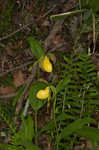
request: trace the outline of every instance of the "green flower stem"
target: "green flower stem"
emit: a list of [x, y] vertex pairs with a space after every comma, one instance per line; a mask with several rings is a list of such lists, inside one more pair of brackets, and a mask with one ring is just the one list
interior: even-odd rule
[[35, 111], [35, 143], [37, 146], [38, 141], [37, 143], [37, 111]]

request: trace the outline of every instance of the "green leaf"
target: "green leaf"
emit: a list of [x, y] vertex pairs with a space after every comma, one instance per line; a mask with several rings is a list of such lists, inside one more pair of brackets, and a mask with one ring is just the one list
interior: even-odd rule
[[22, 124], [22, 126], [20, 130], [16, 133], [13, 139], [13, 140], [17, 142], [14, 142], [18, 145], [20, 145], [24, 146], [27, 141], [30, 141], [31, 142], [34, 135], [33, 121], [31, 117], [30, 116], [26, 119], [23, 119]]
[[41, 130], [41, 132], [48, 131], [48, 130], [52, 130], [56, 127], [56, 123], [67, 119], [73, 119], [74, 121], [75, 117], [72, 116], [65, 113], [61, 113], [55, 120], [52, 120], [45, 125]]
[[33, 83], [30, 88], [29, 93], [29, 97], [30, 103], [34, 111], [38, 111], [46, 102], [46, 100], [41, 100], [36, 97], [37, 92], [42, 89], [45, 89], [47, 86], [47, 84], [43, 82], [35, 82], [37, 83]]
[[92, 118], [86, 117], [88, 118], [80, 119], [79, 119], [72, 123], [68, 125], [68, 126], [63, 129], [59, 136], [61, 138], [62, 138], [66, 137], [70, 135], [74, 132], [75, 132], [80, 129], [85, 125], [94, 121]]
[[15, 146], [17, 145], [8, 144], [8, 145], [7, 149], [4, 150], [24, 150], [24, 147], [20, 146], [21, 145]]
[[94, 99], [93, 99], [89, 101], [89, 103], [95, 105], [99, 105], [99, 101]]
[[41, 56], [45, 55], [44, 54], [44, 50], [41, 45], [40, 42], [33, 37], [28, 37], [28, 39], [27, 39], [30, 45], [31, 51], [35, 56], [38, 60]]
[[99, 11], [99, 0], [91, 0], [90, 2], [90, 6], [93, 10], [95, 13]]
[[88, 126], [84, 127], [76, 131], [76, 133], [80, 136], [87, 138], [94, 142], [99, 142], [99, 129], [91, 127], [86, 127]]
[[29, 115], [28, 118], [23, 120], [23, 126], [24, 132], [23, 130], [24, 134], [24, 141], [32, 141], [32, 139], [34, 135], [33, 121], [31, 117]]
[[66, 87], [70, 81], [71, 75], [70, 74], [67, 76], [63, 78], [65, 79], [60, 80], [56, 87], [56, 94], [65, 88], [66, 88]]
[[0, 148], [4, 150], [6, 150], [7, 149], [9, 144], [3, 143], [5, 144], [0, 143]]
[[25, 143], [26, 150], [42, 150], [37, 146], [32, 143], [33, 142], [28, 141]]
[[[72, 60], [69, 58], [65, 56], [64, 55], [64, 60], [70, 65], [72, 65]], [[68, 65], [67, 64], [67, 66], [68, 66]]]
[[51, 130], [55, 128], [56, 124], [55, 122], [65, 120], [67, 115], [68, 114], [62, 113], [54, 120], [52, 120], [45, 125], [41, 130], [41, 132]]

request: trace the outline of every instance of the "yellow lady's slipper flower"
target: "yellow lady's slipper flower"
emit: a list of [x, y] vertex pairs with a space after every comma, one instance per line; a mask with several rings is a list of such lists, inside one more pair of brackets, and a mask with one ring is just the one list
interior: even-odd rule
[[36, 95], [37, 98], [40, 99], [47, 99], [49, 97], [50, 93], [50, 89], [51, 88], [47, 87], [43, 90], [39, 90]]
[[47, 56], [45, 56], [41, 64], [43, 70], [45, 70], [47, 72], [52, 72], [52, 64]]

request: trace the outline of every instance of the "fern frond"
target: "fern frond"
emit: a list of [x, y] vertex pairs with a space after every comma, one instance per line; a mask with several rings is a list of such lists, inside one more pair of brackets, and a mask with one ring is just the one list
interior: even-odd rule
[[14, 133], [16, 130], [16, 126], [15, 128], [14, 121], [12, 119], [13, 115], [12, 117], [12, 111], [11, 113], [7, 104], [7, 108], [6, 110], [5, 106], [1, 105], [0, 108], [0, 115], [3, 121], [5, 121], [5, 122], [8, 126], [12, 133]]
[[[81, 117], [81, 113], [82, 115], [82, 117], [86, 115], [88, 116], [94, 109], [95, 105], [94, 106], [91, 104], [94, 99], [96, 99], [97, 94], [96, 83], [96, 78], [97, 78], [94, 64], [93, 63], [91, 57], [84, 53], [79, 53], [81, 54], [71, 54], [70, 57], [66, 58], [68, 57], [64, 56], [64, 62], [62, 62], [63, 74], [60, 75], [60, 78], [63, 79], [67, 76], [70, 76], [70, 80], [71, 79], [66, 86], [57, 96], [57, 101], [60, 101], [60, 99], [64, 99], [63, 108], [64, 106], [64, 111], [70, 113], [79, 117]], [[57, 106], [58, 108], [58, 105]]]

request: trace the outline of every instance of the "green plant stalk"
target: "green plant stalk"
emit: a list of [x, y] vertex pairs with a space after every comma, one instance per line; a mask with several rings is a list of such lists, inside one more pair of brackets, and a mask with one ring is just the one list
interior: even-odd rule
[[37, 139], [37, 111], [35, 111], [35, 144], [37, 145], [38, 144]]
[[38, 67], [37, 72], [37, 79], [41, 78], [40, 77], [40, 67]]
[[[56, 150], [59, 150], [59, 142], [60, 144], [59, 135], [60, 125], [59, 123], [59, 127], [56, 126], [57, 137], [56, 142], [57, 146], [56, 144]], [[55, 121], [55, 123], [56, 123], [56, 122]]]
[[59, 137], [59, 132], [55, 118], [55, 112], [56, 100], [56, 92], [55, 95], [53, 107], [53, 115], [56, 128], [57, 137], [56, 142], [56, 150], [59, 150], [59, 140], [58, 135]]
[[[60, 144], [59, 136], [60, 124], [58, 128], [56, 125], [57, 138], [56, 141], [57, 145], [56, 146], [56, 150], [59, 150], [59, 142]], [[66, 96], [66, 89], [65, 87], [64, 98], [63, 103], [62, 112], [64, 112], [64, 108], [65, 104], [64, 104]], [[55, 104], [54, 105], [56, 104], [56, 100], [55, 100]], [[55, 98], [56, 99], [56, 95]], [[55, 106], [54, 107], [55, 110]], [[55, 121], [55, 123], [56, 123], [56, 122]]]
[[64, 93], [63, 103], [62, 112], [64, 112], [65, 105], [66, 93], [66, 87]]

